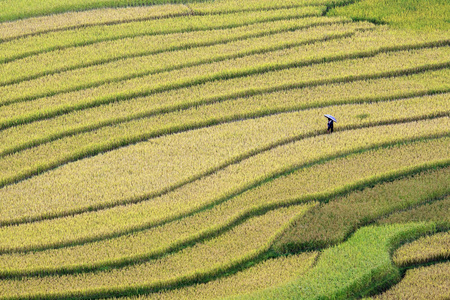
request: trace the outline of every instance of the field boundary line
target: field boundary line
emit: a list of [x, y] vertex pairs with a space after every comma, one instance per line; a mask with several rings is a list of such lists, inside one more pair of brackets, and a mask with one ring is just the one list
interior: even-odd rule
[[[186, 50], [225, 44], [247, 40], [253, 38], [257, 38], [291, 31], [304, 30], [317, 27], [340, 24], [351, 24], [352, 22], [348, 20], [340, 20], [338, 19], [329, 23], [325, 21], [304, 25], [297, 25], [277, 30], [268, 30], [253, 34], [248, 34], [238, 37], [220, 39], [220, 40], [209, 42], [200, 42], [202, 43], [193, 42], [178, 46], [172, 46], [164, 49], [156, 50], [150, 50], [146, 52], [142, 52], [135, 54], [116, 56], [112, 58], [102, 59], [88, 63], [84, 63], [68, 67], [57, 69], [53, 71], [49, 71], [0, 83], [0, 87], [16, 84], [32, 80], [51, 75], [77, 70], [109, 63], [125, 59], [144, 57], [169, 52]], [[115, 82], [138, 77], [166, 71], [164, 68], [158, 71], [142, 72], [138, 74], [131, 76], [108, 80], [97, 84], [85, 86], [88, 87], [93, 87], [98, 86], [104, 83]], [[339, 34], [331, 33], [329, 34], [330, 39], [334, 38], [340, 38]], [[302, 45], [302, 42], [301, 42], [293, 43], [285, 48], [294, 47], [297, 45]], [[230, 58], [232, 58], [244, 57], [246, 55], [233, 54], [236, 56], [230, 55]], [[184, 67], [194, 66], [198, 64], [191, 63], [192, 65], [188, 64], [179, 67], [180, 69]], [[374, 29], [372, 28], [360, 29], [358, 30], [368, 31]], [[312, 39], [310, 42], [320, 41], [320, 38]], [[211, 59], [211, 62], [221, 61], [222, 59]], [[167, 68], [168, 71], [178, 69], [178, 67], [173, 67], [173, 69]], [[260, 52], [250, 53], [250, 50], [248, 55], [256, 54]], [[341, 33], [342, 37], [346, 37], [344, 33]], [[281, 45], [278, 49], [285, 49]], [[354, 28], [353, 31], [357, 31], [358, 28]], [[350, 31], [346, 33], [350, 36]], [[224, 61], [229, 58], [223, 58]], [[204, 63], [208, 63], [205, 59]]]
[[[263, 19], [265, 20], [255, 20], [247, 23], [241, 24], [232, 24], [214, 27], [203, 28], [199, 28], [195, 29], [191, 28], [187, 30], [178, 30], [155, 32], [139, 34], [133, 34], [125, 35], [118, 37], [108, 38], [104, 38], [92, 41], [78, 42], [69, 45], [48, 47], [49, 48], [33, 51], [27, 52], [22, 54], [5, 58], [0, 59], [0, 64], [6, 63], [32, 56], [39, 54], [51, 52], [65, 49], [97, 44], [102, 42], [122, 40], [122, 39], [145, 36], [150, 36], [171, 34], [176, 33], [199, 32], [209, 31], [211, 30], [230, 29], [250, 25], [266, 23], [274, 21], [288, 20], [297, 19], [303, 19], [315, 17], [319, 17], [322, 15], [318, 13], [306, 13], [297, 17], [287, 16], [279, 16]], [[179, 16], [182, 17], [187, 17], [185, 16]]]
[[[237, 164], [249, 158], [284, 145], [298, 141], [306, 138], [324, 135], [324, 133], [316, 131], [281, 140], [261, 148], [252, 150], [247, 152], [206, 171], [196, 175], [184, 181], [165, 188], [159, 191], [152, 192], [138, 197], [107, 203], [99, 204], [92, 206], [76, 209], [62, 213], [52, 213], [42, 214], [38, 216], [30, 217], [23, 217], [14, 219], [7, 221], [0, 221], [0, 228], [3, 227], [31, 223], [77, 215], [88, 212], [93, 212], [108, 209], [118, 206], [138, 203], [151, 200], [153, 198], [161, 196], [177, 189], [183, 186], [194, 182], [210, 175], [233, 164]], [[386, 145], [410, 143], [422, 140], [430, 140], [448, 137], [450, 132], [448, 131], [442, 133], [419, 137], [412, 139], [400, 139], [392, 143]], [[365, 124], [361, 126], [353, 126], [349, 128], [342, 129], [341, 131], [347, 131], [389, 125], [408, 123], [415, 120], [397, 120], [393, 122], [386, 121], [381, 124]], [[341, 155], [325, 157], [314, 160], [314, 163], [306, 163], [299, 166], [293, 166], [289, 169], [297, 169], [320, 163], [321, 162], [339, 158]], [[242, 192], [255, 187], [267, 181], [277, 175], [266, 175], [267, 179], [261, 180], [255, 183], [247, 184], [248, 187], [243, 188]], [[172, 218], [168, 221], [173, 221], [201, 210], [200, 209], [189, 213], [184, 213], [177, 217]], [[279, 176], [289, 173], [289, 171], [282, 171]], [[361, 152], [358, 148], [350, 153], [356, 153]], [[157, 226], [167, 222], [157, 223], [151, 226]], [[213, 203], [215, 205], [226, 200], [221, 200]], [[29, 177], [39, 174], [39, 169], [37, 171]], [[204, 206], [208, 208], [211, 204]], [[382, 143], [379, 147], [384, 147]], [[433, 119], [440, 118], [435, 116]], [[236, 195], [242, 193], [238, 192]], [[422, 119], [428, 119], [427, 117]]]
[[[166, 85], [157, 86], [141, 92], [128, 92], [105, 97], [100, 97], [88, 102], [65, 106], [44, 112], [41, 111], [37, 113], [11, 119], [0, 122], [0, 131], [7, 128], [46, 119], [76, 111], [108, 104], [113, 102], [124, 101], [140, 97], [148, 96], [153, 94], [200, 85], [209, 82], [220, 81], [248, 76], [289, 69], [341, 61], [366, 58], [375, 56], [381, 53], [385, 53], [405, 51], [405, 49], [384, 50], [380, 49], [374, 53], [370, 53], [364, 52], [351, 55], [341, 55], [334, 57], [313, 59], [306, 61], [287, 64], [272, 65], [249, 69], [240, 70], [232, 73], [226, 72], [202, 76], [176, 84], [170, 83]], [[342, 83], [354, 81], [394, 77], [414, 74], [429, 71], [444, 69], [450, 67], [450, 61], [446, 62], [421, 65], [413, 67], [369, 74], [351, 75], [326, 79], [320, 79], [290, 84], [281, 85], [274, 87], [260, 89], [258, 93], [270, 92], [284, 89], [288, 89], [310, 87], [335, 83]], [[15, 103], [26, 102], [39, 99], [34, 97], [18, 99], [3, 102], [0, 107], [7, 106]], [[235, 96], [228, 95], [227, 98], [233, 97], [240, 97], [257, 94], [259, 90], [251, 89], [244, 92], [235, 93]], [[421, 49], [436, 48], [432, 45], [423, 45], [425, 46], [416, 48]], [[187, 106], [193, 104], [180, 104], [178, 109], [182, 109]], [[48, 95], [40, 95], [46, 97], [54, 96], [55, 92]], [[450, 40], [444, 43], [446, 45], [450, 44]], [[168, 112], [161, 108], [160, 112]]]

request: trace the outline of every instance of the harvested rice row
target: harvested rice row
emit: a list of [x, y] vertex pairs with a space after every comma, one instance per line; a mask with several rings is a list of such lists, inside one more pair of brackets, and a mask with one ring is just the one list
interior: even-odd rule
[[379, 185], [373, 188], [353, 193], [337, 199], [332, 202], [319, 205], [307, 212], [302, 218], [298, 219], [288, 231], [275, 243], [274, 248], [281, 252], [295, 252], [328, 247], [342, 242], [356, 229], [372, 222], [382, 216], [400, 210], [410, 208], [414, 206], [450, 194], [450, 169], [446, 168], [438, 171], [417, 174], [413, 177]]
[[[395, 251], [393, 255], [393, 260], [396, 265], [402, 267], [406, 267], [410, 265], [419, 264], [440, 260], [450, 259], [450, 232], [446, 232], [438, 233], [434, 235], [423, 237], [413, 242], [404, 245]], [[450, 197], [448, 197], [442, 201], [440, 208], [446, 211], [447, 219], [447, 223], [449, 218], [448, 216], [450, 211]]]
[[[64, 272], [93, 269], [105, 266], [116, 266], [157, 256], [188, 243], [213, 235], [228, 227], [238, 220], [244, 219], [250, 215], [259, 213], [264, 211], [264, 207], [275, 201], [269, 197], [260, 197], [255, 199], [251, 194], [257, 191], [250, 190], [242, 195], [234, 197], [221, 204], [182, 219], [132, 234], [71, 247], [52, 249], [39, 252], [0, 254], [0, 276], [40, 274], [55, 272]], [[391, 193], [400, 198], [408, 194], [407, 198], [395, 204], [378, 204], [380, 213], [384, 213], [419, 203], [429, 199], [434, 195], [442, 193], [442, 183], [448, 180], [449, 172], [448, 168], [441, 170], [417, 174], [411, 178], [400, 179], [392, 183], [384, 183], [362, 192], [353, 192], [343, 199], [356, 199], [366, 208], [373, 203], [374, 193], [381, 191]], [[310, 169], [310, 173], [303, 173], [300, 177], [295, 173], [277, 180], [283, 187], [277, 187], [277, 191], [281, 191], [286, 187], [289, 195], [282, 197], [296, 197], [300, 199], [308, 197], [312, 194], [319, 194], [323, 189], [326, 193], [333, 194], [332, 190], [341, 188], [349, 182], [337, 182], [326, 188], [322, 183], [307, 193], [293, 189], [291, 185], [306, 183], [329, 167], [327, 163], [319, 167]], [[333, 167], [350, 162], [350, 166], [355, 165], [354, 160], [360, 161], [369, 155], [361, 153], [361, 157], [356, 156], [331, 163]], [[340, 198], [332, 202], [321, 206], [333, 207], [335, 214], [347, 209]], [[317, 206], [307, 211], [305, 215], [295, 222], [297, 229], [300, 223], [308, 227], [308, 218], [317, 211]], [[279, 248], [279, 244], [287, 243], [286, 238], [292, 235], [292, 230], [288, 230], [275, 244], [275, 248]], [[335, 225], [330, 229], [338, 236], [342, 229]], [[63, 226], [64, 222], [59, 221], [50, 223], [54, 228]], [[42, 235], [34, 237], [42, 242], [49, 241], [48, 237]], [[50, 230], [49, 235], [55, 234], [51, 229], [40, 226], [34, 228], [43, 231]], [[363, 224], [356, 224], [351, 228], [354, 230]], [[66, 229], [76, 224], [66, 223]], [[423, 183], [419, 181], [418, 176], [423, 176]], [[340, 172], [340, 176], [353, 170]], [[409, 195], [417, 191], [421, 195]], [[366, 201], [361, 201], [365, 197], [371, 198]], [[289, 184], [282, 184], [285, 179]], [[52, 235], [52, 240], [59, 237]], [[85, 223], [86, 228], [92, 224]], [[311, 242], [317, 239], [309, 238]], [[307, 229], [313, 229], [312, 225]]]
[[[95, 197], [77, 201], [79, 207], [111, 203], [119, 203], [128, 199], [160, 192], [208, 173], [253, 154], [286, 142], [322, 133], [324, 129], [324, 120], [321, 109], [303, 111], [281, 114], [215, 126], [152, 139], [147, 142], [114, 151], [85, 161], [95, 160], [112, 157], [102, 172], [113, 171], [108, 177], [122, 167], [112, 167], [121, 161], [129, 166], [122, 166], [130, 171], [128, 175], [120, 175], [125, 186], [118, 188], [114, 197], [104, 195], [103, 188], [97, 187], [98, 192]], [[189, 117], [175, 114], [164, 119], [158, 118], [137, 120], [128, 124], [121, 124], [100, 130], [58, 140], [3, 157], [0, 162], [4, 182], [12, 181], [20, 176], [26, 177], [62, 164], [68, 161], [97, 152], [119, 147], [141, 139], [151, 137], [152, 129], [148, 126], [156, 126], [162, 121], [170, 122], [169, 127], [179, 117]], [[386, 123], [394, 123], [449, 114], [446, 106], [447, 94], [430, 97], [415, 98], [392, 102], [338, 106], [334, 108], [346, 122], [345, 128], [355, 128]], [[435, 126], [440, 120], [445, 124], [450, 121], [448, 117], [418, 123], [420, 124], [431, 123], [430, 127], [426, 129], [418, 127], [403, 137], [412, 138], [415, 134], [440, 135], [449, 132], [444, 126]], [[19, 204], [18, 211], [2, 211], [3, 220], [20, 215], [28, 205]], [[132, 189], [132, 182], [142, 182], [141, 189], [130, 194], [125, 185]], [[118, 157], [132, 157], [139, 167], [135, 172], [129, 168], [135, 164]], [[102, 167], [90, 168], [78, 171], [83, 173], [100, 172]], [[398, 104], [420, 104], [419, 109], [414, 106], [403, 106]], [[39, 213], [35, 202], [32, 209]], [[62, 171], [60, 167], [58, 171], [51, 171], [54, 175]], [[81, 161], [70, 166], [84, 165]], [[132, 149], [146, 149], [135, 153]], [[137, 181], [139, 174], [147, 174]], [[49, 202], [42, 207], [50, 209]], [[5, 186], [4, 191], [15, 188]], [[216, 107], [209, 107], [214, 114]], [[67, 174], [68, 183], [73, 179]], [[129, 134], [130, 130], [135, 131], [135, 135]], [[198, 116], [194, 109], [194, 119]], [[140, 159], [147, 162], [142, 165]], [[366, 117], [360, 118], [361, 112]], [[85, 146], [79, 147], [78, 142]], [[209, 110], [199, 110], [205, 113]], [[133, 154], [128, 154], [129, 149]]]
[[312, 28], [320, 26], [338, 24], [348, 24], [350, 19], [321, 17], [316, 17], [275, 21], [240, 26], [228, 29], [219, 29], [200, 31], [134, 37], [113, 41], [101, 42], [80, 47], [74, 47], [35, 55], [0, 65], [0, 85], [15, 83], [69, 70], [142, 56], [169, 51], [183, 50], [191, 48], [216, 45], [253, 38], [261, 37], [284, 32]]
[[379, 226], [371, 226], [360, 229], [344, 243], [324, 250], [314, 268], [295, 281], [277, 288], [273, 288], [258, 292], [248, 296], [243, 296], [238, 299], [354, 299], [366, 295], [375, 289], [397, 282], [400, 277], [400, 271], [392, 264], [390, 253], [399, 243], [412, 239], [416, 239], [421, 236], [434, 231], [434, 223], [410, 223]]
[[438, 299], [450, 299], [450, 262], [445, 262], [434, 265], [421, 267], [413, 269], [407, 270], [406, 274], [402, 280], [390, 289], [383, 293], [370, 299], [382, 299], [386, 300], [393, 299], [415, 299], [419, 300]]
[[[317, 86], [300, 89], [283, 90], [264, 94], [216, 102], [217, 98], [226, 97], [227, 91], [236, 81], [215, 82], [196, 87], [161, 93], [150, 96], [74, 112], [48, 119], [6, 129], [0, 132], [0, 157], [75, 134], [96, 130], [96, 143], [102, 140], [102, 131], [108, 132], [105, 126], [114, 126], [117, 137], [127, 137], [132, 140], [201, 127], [228, 121], [314, 107], [330, 106], [334, 104], [377, 102], [412, 97], [426, 97], [411, 103], [420, 107], [425, 117], [426, 113], [438, 114], [447, 111], [437, 109], [438, 105], [448, 97], [448, 93], [432, 96], [436, 92], [450, 90], [450, 83], [447, 79], [450, 74], [450, 69], [437, 70], [406, 76]], [[214, 102], [210, 105], [203, 105], [154, 116], [154, 111], [166, 103], [171, 98], [175, 106], [178, 101], [200, 102], [205, 103]], [[372, 116], [367, 113], [355, 113], [355, 117], [365, 121], [373, 121]], [[134, 124], [142, 124], [138, 134], [133, 136], [128, 128]], [[85, 136], [72, 151], [86, 146], [91, 140]], [[430, 102], [424, 108], [423, 100]], [[348, 116], [347, 112], [338, 115]], [[411, 116], [418, 114], [411, 111]], [[335, 111], [338, 107], [328, 109]], [[400, 112], [405, 109], [396, 108]], [[129, 130], [124, 135], [123, 130]], [[414, 106], [408, 105], [409, 110]]]
[[[36, 95], [46, 90], [51, 94], [59, 93], [97, 86], [110, 82], [117, 82], [125, 80], [178, 69], [206, 64], [258, 54], [270, 53], [301, 45], [352, 36], [356, 30], [371, 27], [365, 23], [352, 23], [350, 24], [339, 24], [332, 26], [313, 27], [308, 30], [287, 31], [272, 35], [226, 43], [205, 47], [198, 47], [187, 49], [125, 59], [121, 59], [106, 63], [37, 78], [30, 81], [20, 82], [16, 84], [0, 87], [0, 91], [41, 85], [42, 89], [36, 91]], [[49, 79], [55, 86], [53, 92], [48, 83]], [[83, 57], [78, 59], [83, 62]]]
[[176, 287], [182, 284], [190, 284], [205, 281], [234, 269], [249, 261], [256, 259], [267, 251], [273, 241], [297, 216], [303, 214], [308, 208], [308, 204], [286, 208], [281, 208], [253, 218], [243, 223], [215, 238], [211, 239], [158, 259], [122, 268], [99, 272], [56, 276], [19, 278], [21, 280], [11, 279], [0, 280], [0, 299], [7, 299], [11, 297], [31, 299], [35, 298], [44, 299], [48, 297], [72, 297], [76, 296], [93, 297], [119, 295], [127, 295], [138, 290], [158, 290], [168, 287]]
[[[448, 138], [443, 138], [384, 149], [375, 150], [335, 160], [336, 156], [373, 148], [383, 144], [394, 144], [405, 138], [395, 136], [405, 130], [405, 126], [388, 126], [375, 129], [357, 130], [340, 134], [336, 133], [337, 140], [326, 137], [311, 138], [275, 148], [228, 167], [147, 201], [67, 217], [0, 228], [0, 248], [2, 252], [22, 250], [43, 249], [56, 246], [78, 244], [87, 241], [102, 239], [158, 225], [183, 217], [228, 200], [235, 195], [239, 195], [235, 201], [245, 201], [244, 211], [231, 213], [231, 221], [236, 217], [273, 207], [316, 199], [324, 199], [375, 182], [392, 178], [448, 163]], [[10, 211], [17, 212], [31, 200], [37, 209], [40, 203], [49, 205], [54, 211], [47, 210], [47, 215], [60, 211], [60, 215], [81, 206], [68, 200], [74, 198], [82, 202], [84, 196], [80, 194], [92, 191], [88, 196], [95, 197], [96, 186], [92, 184], [104, 175], [96, 172], [95, 177], [86, 173], [64, 187], [56, 186], [66, 179], [60, 174], [52, 180], [48, 175], [53, 175], [48, 173], [2, 190], [6, 209], [5, 216]], [[294, 175], [269, 182], [255, 189], [252, 188], [274, 177], [312, 163], [312, 166], [298, 170]], [[42, 190], [37, 189], [32, 199], [26, 192], [36, 184], [42, 186], [42, 182], [47, 182], [47, 195], [41, 195]], [[335, 144], [338, 139], [343, 146], [334, 145], [335, 149], [327, 149], [327, 143]], [[329, 170], [335, 168], [343, 173], [331, 176]], [[106, 194], [111, 196], [117, 190], [105, 189]], [[56, 205], [49, 202], [52, 198], [59, 201]], [[40, 217], [44, 217], [45, 210], [41, 209]], [[382, 136], [377, 136], [377, 131], [383, 131]], [[324, 160], [331, 160], [324, 164], [319, 163]], [[31, 217], [37, 217], [24, 210]], [[310, 153], [305, 150], [317, 151]], [[71, 174], [79, 171], [74, 169]], [[83, 178], [87, 183], [80, 182]], [[62, 196], [67, 198], [55, 199]], [[118, 182], [122, 178], [116, 177]]]
[[164, 5], [116, 8], [107, 8], [84, 11], [69, 12], [47, 16], [37, 17], [9, 22], [0, 23], [0, 42], [30, 35], [42, 34], [51, 31], [58, 31], [88, 26], [129, 22], [134, 21], [186, 15], [192, 11], [185, 5], [167, 4]]
[[225, 14], [198, 16], [183, 16], [165, 19], [160, 19], [109, 25], [101, 25], [75, 29], [58, 32], [51, 32], [35, 36], [30, 36], [9, 41], [4, 42], [0, 44], [0, 63], [11, 61], [33, 55], [65, 48], [88, 45], [104, 41], [109, 41], [146, 35], [151, 35], [175, 33], [191, 31], [202, 31], [206, 30], [231, 28], [239, 26], [284, 19], [317, 16], [321, 15], [326, 7], [301, 7], [297, 8]]
[[238, 273], [234, 274], [203, 284], [198, 284], [168, 291], [164, 291], [127, 298], [122, 298], [122, 300], [167, 299], [208, 299], [223, 298], [250, 293], [267, 288], [288, 283], [288, 282], [299, 278], [311, 269], [318, 254], [317, 252], [309, 252], [298, 255], [294, 255], [267, 260], [263, 262]]
[[[241, 84], [248, 83], [244, 90], [250, 91], [254, 88], [261, 89], [277, 86], [277, 88], [303, 87], [384, 77], [404, 74], [408, 74], [447, 67], [450, 63], [447, 58], [450, 53], [450, 47], [433, 48], [390, 52], [385, 53], [383, 49], [364, 51], [351, 54], [344, 54], [333, 57], [332, 62], [320, 63], [324, 58], [314, 58], [314, 52], [306, 55], [313, 55], [311, 59], [302, 60], [303, 52], [295, 48], [279, 51], [278, 55], [274, 57], [268, 54], [261, 54], [198, 66], [191, 67], [160, 73], [119, 82], [106, 84], [95, 88], [61, 94], [22, 103], [17, 103], [3, 108], [4, 113], [8, 113], [7, 118], [0, 123], [3, 128], [51, 117], [68, 112], [87, 108], [170, 90], [197, 85], [208, 82], [232, 78], [240, 78], [240, 84], [234, 90], [228, 90], [228, 94], [238, 92]], [[189, 104], [189, 101], [178, 105], [178, 109]], [[19, 90], [13, 89], [11, 93], [20, 94]], [[377, 65], [376, 72], [373, 71], [373, 65]], [[368, 55], [371, 57], [355, 58]], [[298, 65], [307, 65], [302, 68]], [[349, 56], [354, 58], [346, 60]]]

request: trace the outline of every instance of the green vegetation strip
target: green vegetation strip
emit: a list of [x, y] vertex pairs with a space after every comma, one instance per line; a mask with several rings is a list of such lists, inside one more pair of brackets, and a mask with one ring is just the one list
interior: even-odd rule
[[153, 291], [211, 280], [215, 277], [234, 270], [256, 259], [267, 252], [273, 241], [295, 218], [306, 210], [307, 206], [293, 206], [288, 208], [282, 208], [254, 218], [217, 237], [184, 249], [179, 252], [166, 256], [160, 259], [119, 269], [113, 269], [100, 272], [58, 276], [36, 277], [29, 277], [17, 279], [8, 279], [0, 280], [0, 299], [55, 299], [79, 297], [88, 298], [97, 298], [112, 296], [128, 295], [137, 291]]
[[[375, 122], [353, 117], [353, 125], [349, 125], [349, 129], [328, 137], [321, 135], [324, 131], [322, 121], [316, 117], [314, 130], [306, 123], [297, 121], [302, 114], [292, 113], [225, 124], [158, 138], [126, 147], [87, 159], [81, 160], [14, 185], [3, 187], [0, 191], [5, 205], [1, 212], [3, 222], [10, 222], [14, 220], [31, 220], [109, 207], [120, 204], [135, 203], [164, 193], [233, 165], [238, 164], [254, 156], [265, 157], [264, 153], [274, 153], [279, 148], [289, 147], [316, 140], [325, 144], [324, 139], [334, 140], [341, 136], [355, 145], [336, 145], [335, 149], [329, 148], [314, 150], [292, 160], [301, 164], [307, 161], [337, 155], [331, 151], [343, 149], [344, 154], [351, 149], [365, 148], [369, 145], [398, 142], [421, 138], [443, 136], [448, 134], [446, 127], [449, 117], [435, 118], [428, 120], [408, 120], [402, 115], [398, 121], [390, 125], [367, 128], [378, 124], [388, 124], [392, 122], [379, 115]], [[55, 143], [49, 148], [44, 148], [37, 157], [31, 154], [37, 149], [32, 149], [1, 159], [5, 172], [26, 161], [39, 171], [39, 166], [61, 165], [59, 161], [52, 160], [53, 150], [62, 144]], [[120, 188], [113, 188], [103, 181], [104, 176], [121, 180], [117, 184]], [[59, 203], [73, 197], [79, 198], [77, 202], [66, 203], [62, 212]], [[51, 183], [48, 189], [36, 188], [48, 179]], [[372, 136], [354, 140], [362, 132], [369, 132]], [[141, 184], [142, 190], [137, 194], [134, 184]], [[61, 190], [71, 191], [67, 194], [54, 194]], [[281, 165], [288, 165], [288, 160], [282, 160]], [[38, 162], [34, 161], [42, 155], [44, 159]], [[29, 189], [40, 192], [25, 193]], [[407, 133], [399, 134], [399, 130], [406, 130]], [[134, 159], [122, 159], [130, 156]], [[32, 207], [31, 216], [28, 208]], [[348, 134], [356, 134], [349, 138]], [[88, 186], [90, 191], [84, 191]], [[43, 201], [47, 198], [53, 200]], [[208, 139], [208, 144], [203, 143]]]
[[[327, 201], [331, 198], [374, 184], [432, 168], [437, 168], [448, 165], [448, 161], [440, 157], [449, 157], [445, 152], [448, 139], [439, 139], [426, 142], [420, 142], [389, 148], [367, 149], [360, 154], [345, 155], [338, 159], [327, 158], [298, 169], [293, 166], [286, 168], [277, 174], [273, 168], [269, 168], [266, 177], [256, 171], [260, 167], [254, 166], [237, 174], [238, 166], [231, 166], [225, 170], [156, 198], [133, 205], [123, 206], [69, 217], [0, 228], [1, 243], [0, 247], [2, 252], [37, 250], [80, 244], [92, 241], [101, 240], [142, 230], [166, 223], [168, 227], [173, 226], [169, 222], [193, 215], [188, 219], [207, 218], [202, 222], [193, 222], [204, 225], [201, 235], [208, 235], [229, 226], [249, 216], [263, 212], [269, 209], [315, 200]], [[153, 253], [148, 252], [149, 247], [144, 247], [143, 256], [157, 255], [159, 248], [168, 249], [174, 248], [168, 241], [177, 240], [183, 243], [192, 239], [190, 232], [187, 237], [182, 237], [185, 232], [181, 236], [161, 240], [162, 244], [156, 245]], [[320, 176], [332, 169], [341, 170], [345, 164], [346, 168], [336, 173], [336, 177], [329, 175]], [[426, 155], [422, 154], [418, 157], [413, 155], [431, 147], [435, 149]], [[243, 183], [241, 179], [247, 176], [259, 179]], [[151, 235], [155, 232], [164, 231], [163, 227], [145, 233]], [[214, 217], [214, 213], [223, 209], [223, 214], [218, 216]], [[321, 184], [316, 183], [317, 178], [327, 179]], [[287, 172], [295, 172], [286, 178], [281, 176]], [[370, 164], [371, 168], [362, 168], [363, 163]], [[402, 161], [398, 157], [408, 158], [408, 161]], [[385, 155], [391, 155], [390, 159], [385, 159]], [[212, 220], [207, 219], [212, 212]], [[147, 238], [142, 240], [153, 241]], [[48, 269], [49, 264], [43, 267]]]
[[319, 298], [346, 299], [361, 296], [372, 290], [388, 286], [399, 280], [401, 272], [391, 263], [390, 252], [402, 242], [417, 238], [427, 233], [433, 232], [435, 228], [435, 223], [411, 223], [409, 224], [399, 224], [377, 227], [371, 226], [360, 229], [343, 244], [324, 250], [314, 268], [296, 281], [278, 288], [269, 289], [249, 296], [245, 296], [241, 298], [250, 299], [308, 299]]
[[331, 202], [322, 204], [310, 210], [287, 231], [274, 246], [277, 251], [284, 252], [295, 252], [323, 248], [341, 243], [356, 229], [371, 223], [378, 218], [384, 215], [398, 210], [410, 208], [421, 203], [434, 200], [444, 196], [450, 194], [450, 169], [446, 168], [435, 172], [417, 174], [411, 178], [383, 184], [360, 192], [351, 194]]
[[[347, 6], [339, 7], [329, 11], [328, 15], [344, 15], [356, 20], [369, 20], [378, 23], [386, 23], [394, 27], [410, 30], [433, 31], [439, 30], [446, 31], [450, 30], [449, 16], [450, 12], [450, 3], [445, 0], [401, 0], [391, 1], [361, 0]], [[409, 35], [409, 32], [404, 33]]]
[[[223, 92], [226, 96], [227, 89], [232, 83], [202, 85], [201, 89], [189, 88], [126, 101], [75, 112], [49, 119], [7, 129], [0, 131], [0, 157], [80, 133], [77, 144], [72, 143], [72, 151], [87, 146], [91, 138], [82, 133], [96, 131], [96, 139], [91, 142], [99, 143], [109, 129], [101, 127], [113, 126], [116, 138], [129, 136], [129, 140], [141, 140], [169, 133], [173, 133], [233, 121], [264, 116], [284, 112], [322, 107], [328, 107], [342, 117], [369, 114], [363, 121], [367, 123], [375, 120], [376, 112], [337, 112], [341, 109], [348, 109], [353, 106], [329, 107], [337, 104], [370, 103], [399, 100], [396, 104], [406, 103], [410, 116], [417, 115], [416, 104], [424, 117], [428, 113], [438, 114], [446, 111], [446, 98], [450, 89], [450, 83], [446, 80], [450, 73], [450, 69], [420, 73], [416, 75], [364, 81], [358, 81], [299, 89], [285, 90], [226, 100], [217, 100]], [[205, 104], [154, 116], [154, 108], [166, 102], [168, 98], [186, 101], [197, 99]], [[406, 107], [402, 106], [394, 109], [400, 113], [394, 119], [398, 119]], [[348, 128], [355, 120], [344, 120]], [[368, 105], [361, 105], [360, 109], [364, 110]], [[396, 105], [380, 103], [380, 107], [386, 105]], [[356, 95], [348, 90], [358, 91]], [[438, 108], [443, 101], [444, 107]], [[310, 120], [317, 120], [317, 118], [306, 118]], [[399, 99], [415, 97], [414, 99]], [[436, 94], [442, 92], [448, 93]]]
[[84, 46], [105, 41], [110, 41], [146, 35], [152, 35], [187, 32], [190, 31], [202, 31], [214, 29], [223, 29], [271, 21], [281, 20], [293, 18], [302, 18], [322, 15], [325, 7], [301, 7], [300, 8], [273, 10], [213, 15], [197, 16], [184, 16], [165, 19], [160, 19], [111, 25], [102, 25], [76, 29], [59, 32], [52, 32], [36, 36], [31, 36], [6, 42], [0, 43], [0, 63], [3, 63], [23, 58], [41, 53], [74, 47]]

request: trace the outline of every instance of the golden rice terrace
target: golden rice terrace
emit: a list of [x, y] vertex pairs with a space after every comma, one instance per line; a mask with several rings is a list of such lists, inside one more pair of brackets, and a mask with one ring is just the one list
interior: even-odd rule
[[[334, 8], [353, 1], [309, 0], [221, 0], [172, 4], [153, 1], [72, 1], [3, 0], [0, 10], [0, 300], [13, 299], [281, 299], [442, 299], [450, 297], [450, 34], [448, 30], [413, 30], [327, 13]], [[326, 113], [335, 116], [334, 132], [328, 133]]]

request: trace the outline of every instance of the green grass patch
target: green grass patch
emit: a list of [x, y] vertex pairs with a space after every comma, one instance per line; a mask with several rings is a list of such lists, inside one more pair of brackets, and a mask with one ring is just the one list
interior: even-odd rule
[[410, 223], [408, 224], [398, 224], [379, 227], [365, 227], [359, 230], [346, 242], [338, 246], [323, 251], [315, 267], [309, 272], [287, 285], [263, 291], [245, 298], [258, 299], [347, 299], [365, 295], [384, 288], [400, 280], [400, 272], [393, 264], [390, 257], [391, 251], [400, 243], [417, 238], [422, 235], [434, 231], [434, 223]]
[[355, 20], [368, 20], [378, 24], [388, 24], [396, 28], [430, 31], [437, 30], [450, 30], [450, 2], [446, 0], [362, 0], [347, 6], [335, 7], [329, 11], [329, 15], [340, 15], [350, 17]]
[[[280, 252], [295, 252], [327, 247], [342, 242], [355, 230], [374, 221], [382, 215], [416, 206], [416, 205], [447, 195], [450, 187], [446, 184], [450, 178], [449, 167], [432, 172], [425, 172], [391, 182], [387, 182], [365, 190], [351, 193], [328, 203], [324, 203], [310, 210], [291, 227], [274, 245], [274, 249]], [[413, 219], [409, 218], [403, 218], [397, 222], [383, 222], [387, 223], [407, 223], [411, 221], [419, 222], [424, 221], [440, 221], [439, 217], [435, 218]], [[430, 217], [434, 214], [428, 213]]]

